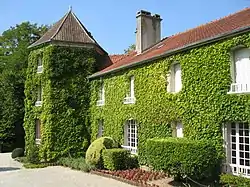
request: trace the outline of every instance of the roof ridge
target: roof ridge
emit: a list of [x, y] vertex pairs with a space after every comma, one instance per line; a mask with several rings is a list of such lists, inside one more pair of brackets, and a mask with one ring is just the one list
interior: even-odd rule
[[69, 15], [71, 11], [70, 9], [64, 17], [61, 23], [60, 24], [60, 25], [56, 31], [50, 38], [51, 41], [57, 34], [58, 34], [64, 23], [66, 19]]

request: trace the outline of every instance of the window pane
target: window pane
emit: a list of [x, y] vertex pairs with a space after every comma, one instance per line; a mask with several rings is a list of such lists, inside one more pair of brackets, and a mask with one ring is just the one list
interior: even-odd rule
[[174, 89], [175, 87], [174, 91], [176, 92], [180, 91], [182, 87], [181, 72], [181, 68], [179, 63], [175, 64], [174, 65]]
[[236, 164], [236, 158], [232, 158], [232, 163], [235, 164]]

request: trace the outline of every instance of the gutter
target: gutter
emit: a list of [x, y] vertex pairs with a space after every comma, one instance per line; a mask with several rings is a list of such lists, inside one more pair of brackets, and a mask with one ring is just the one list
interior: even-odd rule
[[106, 75], [110, 73], [114, 73], [124, 69], [126, 69], [138, 66], [155, 60], [175, 54], [181, 52], [204, 45], [208, 44], [221, 40], [231, 37], [241, 34], [245, 33], [250, 30], [250, 26], [246, 26], [235, 30], [218, 35], [202, 40], [199, 41], [176, 49], [170, 50], [158, 55], [154, 56], [154, 57], [139, 61], [134, 62], [130, 64], [124, 65], [110, 70], [103, 72], [98, 72], [94, 74], [89, 76], [88, 79], [91, 79], [96, 78], [101, 76]]

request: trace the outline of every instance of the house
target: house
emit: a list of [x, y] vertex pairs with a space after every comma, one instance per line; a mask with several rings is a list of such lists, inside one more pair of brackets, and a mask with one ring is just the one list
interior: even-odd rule
[[[33, 47], [30, 59], [33, 63], [29, 64], [29, 69], [26, 87], [26, 112], [25, 116], [26, 131], [30, 131], [26, 139], [30, 142], [35, 141], [35, 119], [42, 118], [42, 133], [40, 154], [54, 159], [54, 155], [61, 155], [78, 149], [82, 140], [77, 130], [76, 123], [86, 131], [89, 123], [91, 127], [91, 141], [101, 136], [111, 136], [121, 143], [124, 148], [140, 155], [140, 162], [144, 163], [143, 152], [143, 147], [147, 138], [176, 136], [197, 139], [207, 139], [212, 140], [221, 156], [225, 153], [224, 170], [239, 175], [250, 177], [249, 125], [250, 117], [250, 59], [250, 7], [236, 13], [175, 35], [164, 38], [161, 37], [161, 16], [145, 11], [138, 11], [136, 18], [137, 23], [136, 34], [136, 50], [127, 54], [109, 56], [95, 41], [73, 13], [69, 13], [79, 29], [69, 29], [71, 22], [62, 21], [58, 23], [43, 37]], [[73, 68], [74, 72], [68, 71], [73, 67], [78, 66], [80, 62], [78, 55], [82, 55], [81, 58], [86, 59], [82, 53], [91, 50], [92, 60], [88, 71], [84, 69]], [[36, 90], [44, 95], [37, 97], [38, 102], [42, 98], [43, 102], [41, 107], [35, 107]], [[39, 53], [47, 54], [42, 58], [43, 74], [39, 74]], [[41, 81], [44, 86], [40, 88], [34, 86]], [[76, 109], [65, 101], [76, 103]], [[77, 80], [74, 84], [68, 83], [70, 79]], [[85, 37], [76, 37], [81, 33]], [[42, 93], [43, 87], [48, 91]], [[64, 79], [65, 73], [70, 76]], [[84, 140], [89, 138], [86, 133]], [[65, 82], [70, 87], [64, 87]], [[57, 85], [57, 81], [64, 82]], [[89, 38], [87, 42], [83, 38]], [[67, 19], [67, 15], [62, 20]], [[39, 128], [41, 123], [37, 123]]]

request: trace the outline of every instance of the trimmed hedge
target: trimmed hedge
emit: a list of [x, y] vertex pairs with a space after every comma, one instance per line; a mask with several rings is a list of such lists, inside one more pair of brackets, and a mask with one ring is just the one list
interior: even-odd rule
[[60, 158], [57, 162], [57, 164], [67, 167], [71, 167], [69, 168], [79, 170], [86, 172], [88, 172], [93, 169], [94, 169], [94, 167], [86, 163], [85, 159], [83, 158], [70, 158], [66, 157], [68, 158]]
[[222, 174], [220, 177], [220, 183], [222, 186], [229, 187], [246, 187], [250, 186], [250, 179], [239, 176], [235, 176], [231, 174]]
[[205, 179], [210, 180], [214, 180], [218, 175], [219, 168], [218, 155], [215, 148], [211, 142], [205, 141], [191, 140], [184, 138], [167, 138], [165, 139], [151, 139], [147, 140], [145, 148], [145, 156], [147, 160], [147, 164], [151, 166], [157, 170], [162, 170], [173, 176], [177, 179], [181, 179], [187, 176], [195, 180], [203, 180]]
[[120, 170], [127, 169], [129, 159], [130, 155], [130, 152], [127, 150], [119, 148], [115, 149], [109, 149], [103, 150], [102, 155], [103, 159], [104, 167], [105, 168], [109, 170]]
[[23, 157], [24, 155], [24, 149], [22, 148], [17, 148], [13, 150], [11, 156], [12, 158]]
[[86, 163], [90, 165], [92, 165], [98, 168], [103, 168], [102, 151], [106, 149], [117, 148], [118, 146], [118, 144], [110, 137], [102, 137], [91, 143], [91, 144], [87, 150], [86, 155]]

